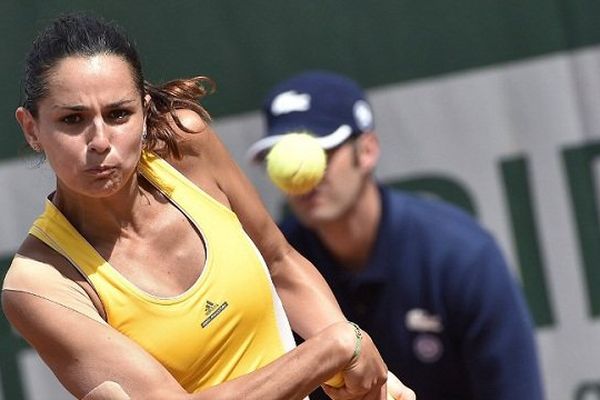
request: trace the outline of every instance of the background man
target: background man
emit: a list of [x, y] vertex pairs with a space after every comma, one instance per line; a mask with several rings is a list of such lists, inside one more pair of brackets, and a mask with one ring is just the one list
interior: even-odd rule
[[263, 109], [267, 127], [267, 135], [248, 150], [252, 160], [262, 161], [270, 148], [282, 135], [293, 132], [308, 132], [318, 138], [328, 155], [327, 171], [322, 182], [310, 193], [298, 196], [286, 196], [293, 213], [281, 221], [282, 230], [290, 242], [318, 267], [331, 286], [345, 314], [371, 334], [390, 370], [415, 391], [419, 400], [538, 400], [543, 398], [532, 326], [523, 298], [494, 239], [468, 215], [455, 207], [436, 200], [420, 198], [394, 190], [378, 183], [373, 175], [380, 153], [371, 109], [361, 88], [349, 78], [325, 71], [307, 71], [276, 85], [265, 100]]

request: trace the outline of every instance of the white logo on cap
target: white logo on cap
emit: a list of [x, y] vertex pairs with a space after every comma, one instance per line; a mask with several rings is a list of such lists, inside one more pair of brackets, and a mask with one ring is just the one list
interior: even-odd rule
[[369, 105], [365, 100], [359, 100], [354, 104], [353, 111], [357, 126], [363, 131], [372, 129], [373, 123], [373, 114]]
[[271, 113], [274, 115], [286, 114], [292, 112], [306, 111], [310, 109], [311, 97], [309, 94], [302, 94], [292, 90], [292, 91], [283, 92], [275, 97], [271, 104]]

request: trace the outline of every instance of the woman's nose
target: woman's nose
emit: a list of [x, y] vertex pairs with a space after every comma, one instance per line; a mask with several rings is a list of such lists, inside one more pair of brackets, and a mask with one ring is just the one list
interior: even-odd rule
[[108, 127], [102, 122], [98, 122], [100, 123], [95, 123], [91, 130], [91, 136], [89, 140], [88, 146], [90, 150], [100, 154], [104, 153], [111, 148], [109, 127]]

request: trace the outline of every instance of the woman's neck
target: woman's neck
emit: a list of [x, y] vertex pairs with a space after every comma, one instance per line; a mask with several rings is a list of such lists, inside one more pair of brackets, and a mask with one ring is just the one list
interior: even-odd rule
[[75, 228], [91, 243], [101, 242], [109, 240], [114, 240], [130, 232], [130, 233], [139, 232], [145, 225], [151, 213], [151, 205], [154, 201], [153, 197], [157, 195], [155, 189], [145, 180], [134, 174], [128, 183], [118, 192], [109, 197], [97, 198], [82, 195], [64, 188], [59, 184], [51, 200]]

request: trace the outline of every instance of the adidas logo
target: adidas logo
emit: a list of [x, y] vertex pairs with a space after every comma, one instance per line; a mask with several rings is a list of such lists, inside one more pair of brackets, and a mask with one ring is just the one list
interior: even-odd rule
[[228, 303], [224, 302], [221, 304], [215, 303], [209, 300], [207, 300], [204, 307], [205, 315], [208, 317], [201, 323], [202, 329], [209, 325], [212, 321], [228, 307]]
[[205, 310], [205, 314], [208, 315], [216, 308], [218, 307], [218, 305], [208, 300], [207, 300], [204, 308]]

